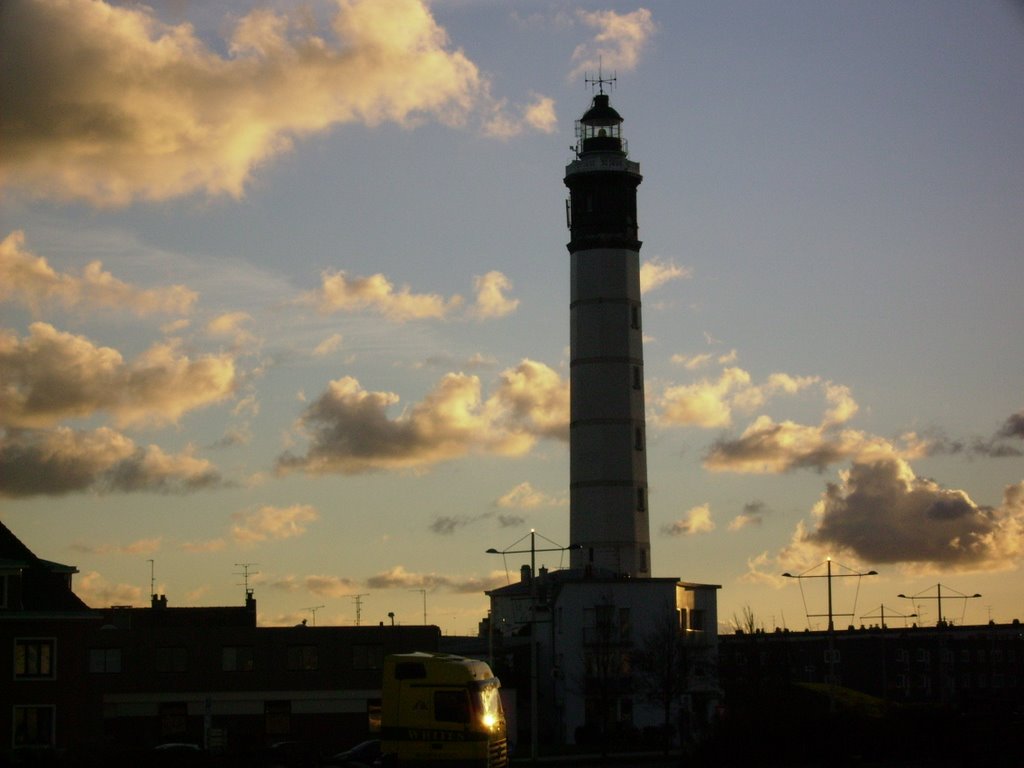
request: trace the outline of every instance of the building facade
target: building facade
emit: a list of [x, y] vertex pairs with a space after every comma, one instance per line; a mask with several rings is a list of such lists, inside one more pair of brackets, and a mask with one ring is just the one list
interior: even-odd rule
[[329, 755], [368, 737], [379, 717], [383, 660], [390, 653], [438, 650], [440, 631], [436, 626], [258, 627], [255, 598], [248, 592], [244, 606], [169, 608], [166, 596], [153, 595], [150, 607], [90, 608], [73, 593], [71, 579], [77, 568], [39, 559], [0, 522], [0, 578], [4, 598], [0, 606], [0, 680], [11, 682], [0, 685], [0, 757], [9, 752], [53, 752], [146, 764], [153, 747], [166, 743], [188, 743], [230, 756], [259, 758], [275, 743], [290, 742], [319, 755]]

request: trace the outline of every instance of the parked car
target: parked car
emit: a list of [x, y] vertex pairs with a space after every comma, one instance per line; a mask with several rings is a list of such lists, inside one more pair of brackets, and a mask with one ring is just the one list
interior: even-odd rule
[[369, 740], [360, 743], [350, 749], [336, 754], [323, 764], [335, 768], [372, 768], [381, 764], [381, 746], [379, 740]]

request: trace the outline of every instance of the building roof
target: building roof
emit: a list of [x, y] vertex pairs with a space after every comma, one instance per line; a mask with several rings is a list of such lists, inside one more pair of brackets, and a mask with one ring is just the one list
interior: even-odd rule
[[0, 569], [20, 573], [20, 605], [8, 607], [28, 611], [86, 611], [91, 609], [70, 588], [70, 575], [77, 572], [77, 568], [39, 558], [0, 521]]

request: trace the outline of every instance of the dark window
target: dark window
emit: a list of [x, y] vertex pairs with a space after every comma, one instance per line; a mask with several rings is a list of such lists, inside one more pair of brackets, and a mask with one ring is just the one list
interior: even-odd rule
[[635, 430], [635, 449], [638, 451], [644, 451], [644, 443], [643, 430], [638, 427]]
[[645, 488], [637, 488], [637, 511], [644, 511], [646, 508]]
[[16, 679], [51, 679], [55, 677], [55, 649], [56, 641], [51, 638], [44, 639], [30, 638], [15, 638], [15, 650], [14, 675]]
[[642, 389], [642, 377], [641, 370], [639, 366], [633, 366], [633, 389]]
[[13, 747], [44, 747], [53, 745], [54, 725], [54, 706], [19, 706], [15, 705], [13, 709]]
[[118, 673], [122, 671], [122, 653], [120, 648], [94, 648], [89, 650], [89, 671], [92, 673]]
[[222, 650], [222, 670], [230, 672], [246, 672], [253, 671], [255, 667], [254, 660], [254, 652], [252, 646], [225, 646]]
[[287, 647], [286, 666], [288, 670], [314, 670], [318, 669], [318, 658], [317, 647], [312, 645], [296, 645]]
[[0, 609], [7, 608], [8, 606], [8, 586], [9, 576], [5, 575], [0, 575]]
[[434, 716], [437, 721], [460, 723], [466, 723], [470, 722], [469, 713], [469, 705], [467, 692], [463, 690], [443, 690], [434, 692]]
[[639, 330], [641, 326], [640, 323], [640, 307], [637, 305], [631, 305], [631, 324], [632, 328]]

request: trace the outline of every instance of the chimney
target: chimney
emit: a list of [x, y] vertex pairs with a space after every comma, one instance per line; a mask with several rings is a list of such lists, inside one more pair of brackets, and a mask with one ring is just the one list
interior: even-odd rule
[[167, 599], [166, 595], [162, 595], [153, 594], [151, 597], [151, 608], [156, 609], [163, 609], [167, 608]]
[[521, 583], [530, 583], [532, 574], [530, 566], [525, 564], [521, 566]]

